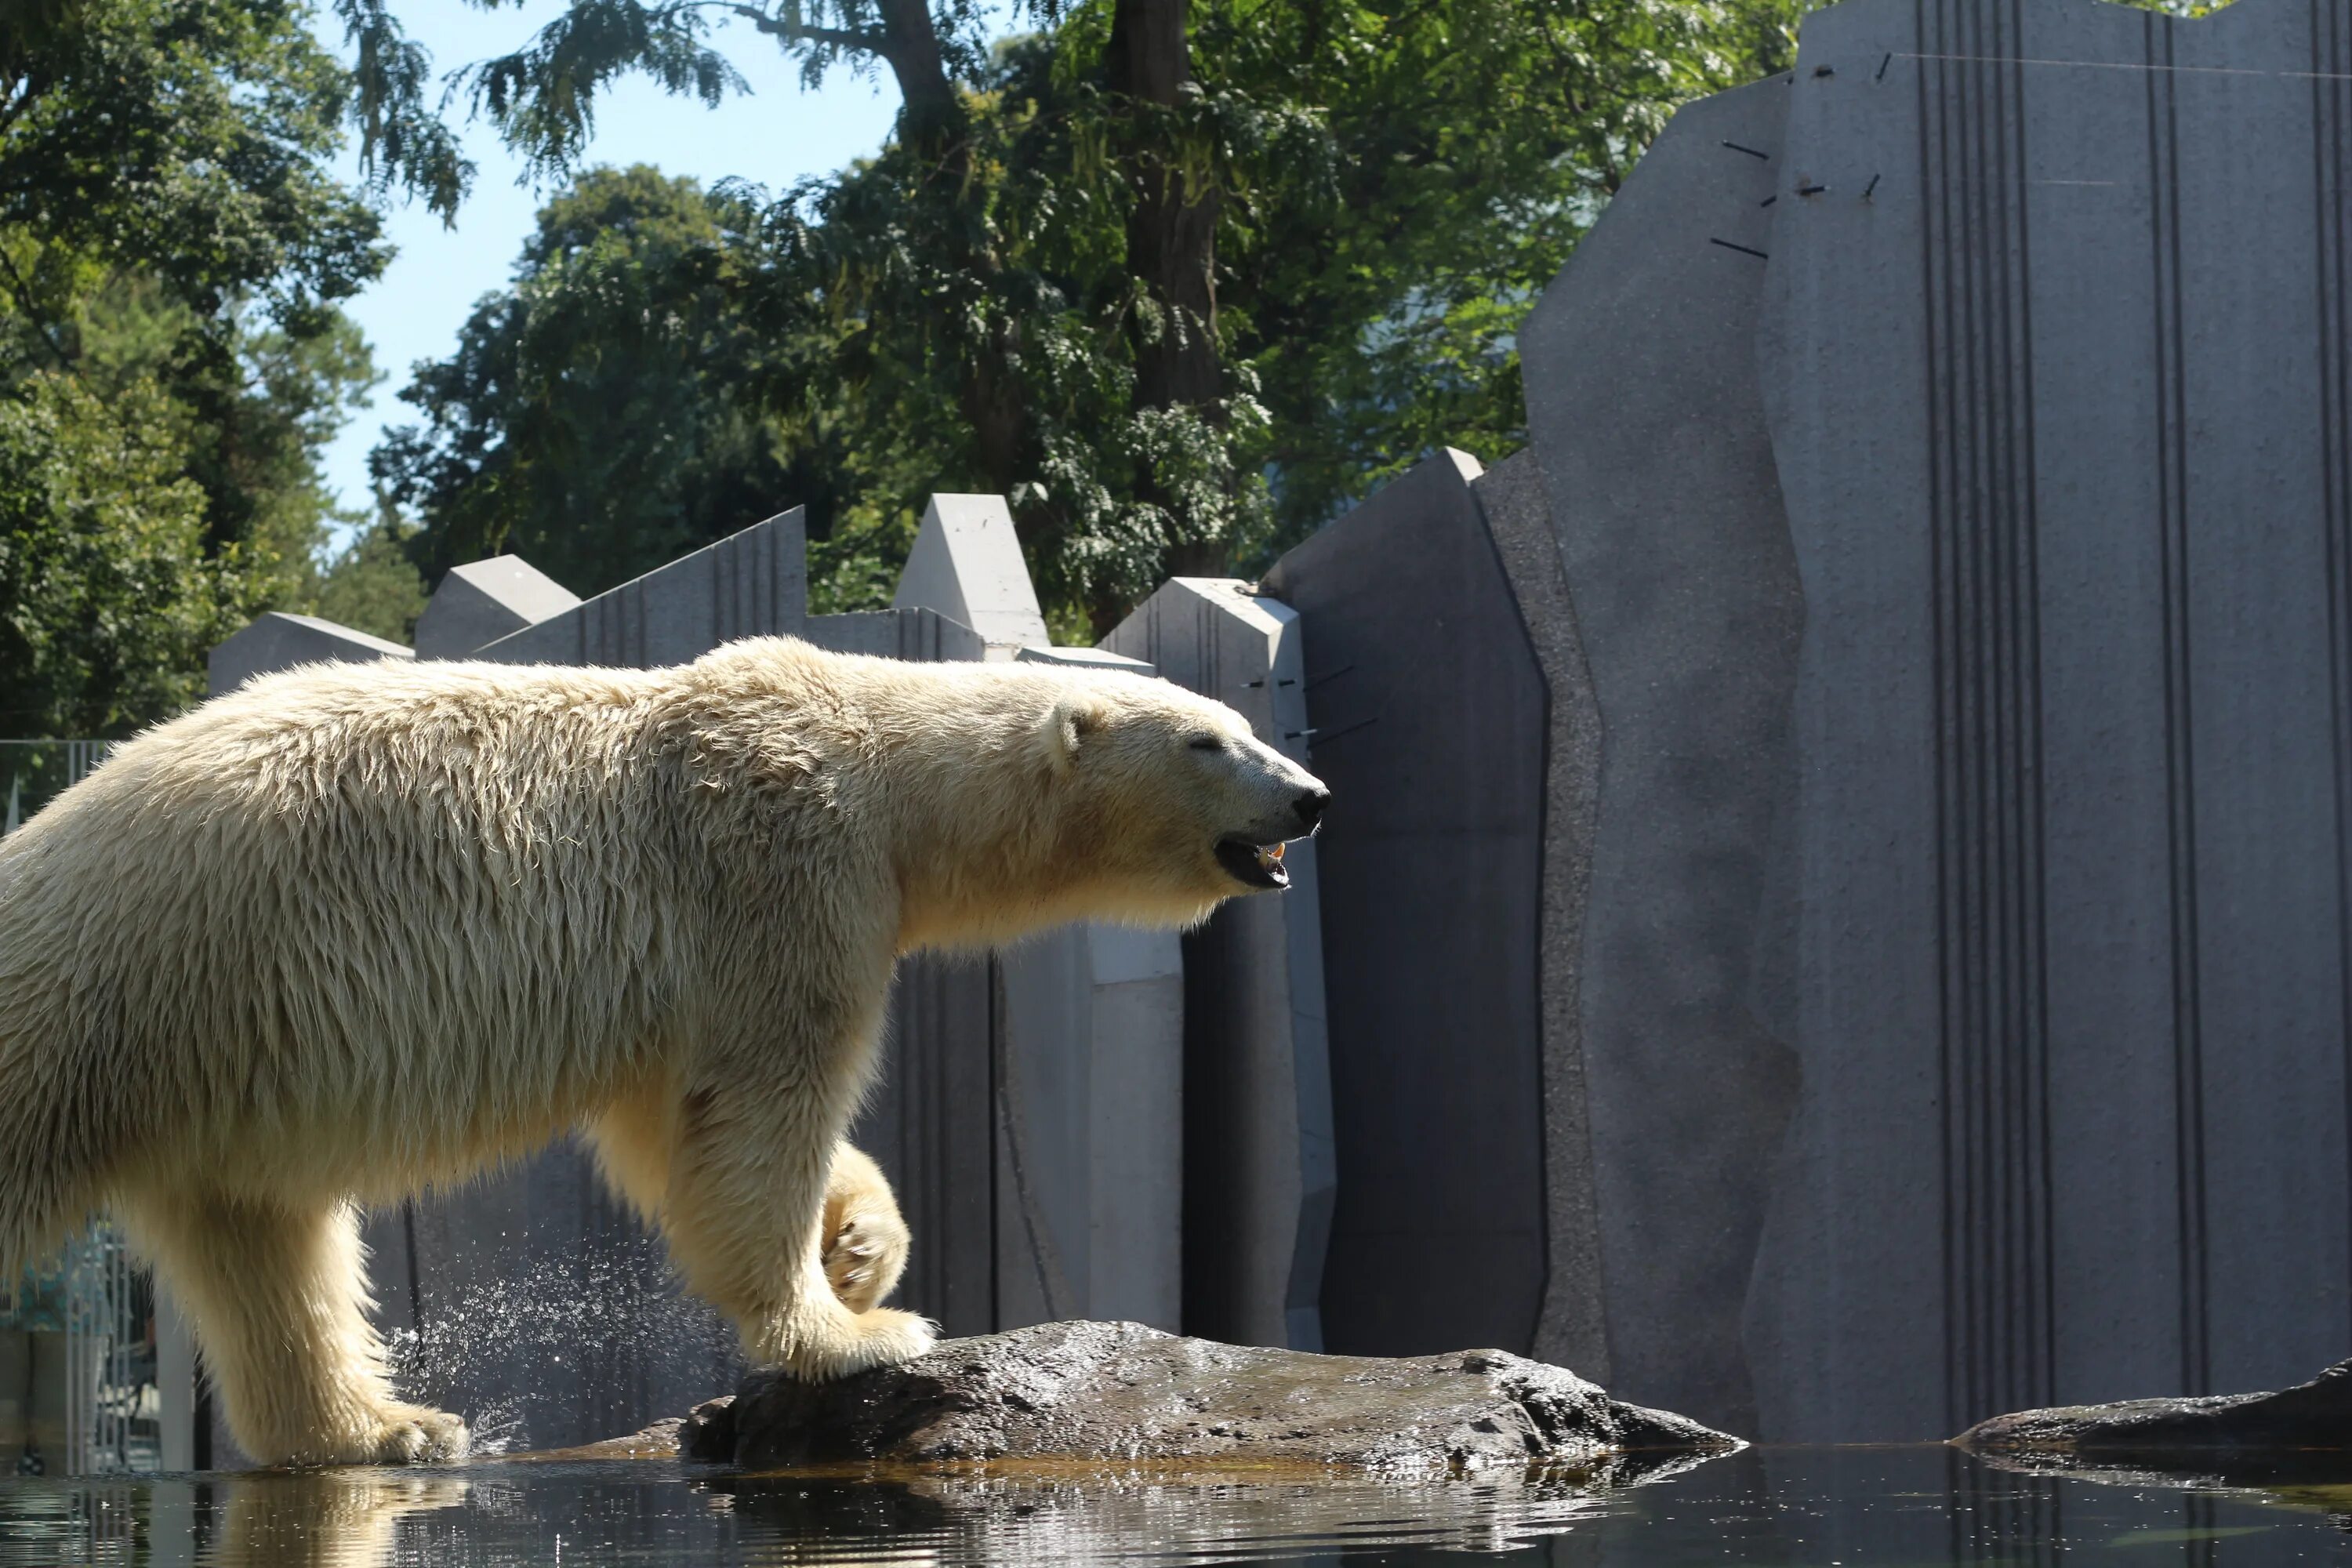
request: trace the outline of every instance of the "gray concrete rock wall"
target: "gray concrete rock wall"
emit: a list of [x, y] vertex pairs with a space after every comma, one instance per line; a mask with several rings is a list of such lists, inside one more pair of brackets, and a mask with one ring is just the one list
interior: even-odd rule
[[[1295, 845], [1286, 858], [1293, 881], [1286, 893], [1229, 901], [1202, 929], [1183, 938], [1182, 1321], [1187, 1332], [1235, 1343], [1321, 1349], [1320, 1294], [1335, 1189], [1317, 844]], [[1178, 578], [1162, 586], [1104, 639], [1103, 647], [1146, 661], [1171, 682], [1232, 705], [1247, 718], [1258, 738], [1305, 763], [1308, 755], [1303, 642], [1297, 613], [1234, 580]]]
[[928, 607], [979, 632], [996, 658], [1012, 658], [1022, 647], [1046, 647], [1051, 641], [1004, 497], [982, 494], [938, 494], [931, 497], [893, 600], [896, 607]]
[[208, 693], [215, 696], [232, 690], [254, 676], [306, 663], [367, 662], [385, 658], [405, 660], [415, 657], [409, 648], [321, 618], [280, 612], [267, 612], [210, 650], [207, 658]]
[[2352, 481], [2347, 399], [2352, 24], [2336, 0], [2249, 0], [2194, 23], [2071, 0], [1853, 0], [1809, 19], [1790, 100], [1761, 315], [1761, 379], [1808, 613], [1794, 710], [1800, 770], [1779, 919], [1790, 934], [1777, 1031], [1799, 1049], [1805, 1086], [1762, 1247], [1748, 1330], [1765, 1432], [1779, 1439], [1930, 1438], [2005, 1408], [2284, 1384], [2340, 1355], [2352, 1323], [2346, 1127], [2347, 788], [2352, 788]]
[[996, 1055], [996, 1325], [1012, 1328], [1076, 1318], [1139, 1321], [1171, 1330], [1181, 1320], [1183, 1294], [1184, 978], [1176, 934], [1088, 923], [1043, 934], [1003, 953], [998, 962], [1000, 1037]]
[[1286, 554], [1264, 578], [1263, 591], [1301, 616], [1312, 766], [1334, 792], [1318, 849], [1338, 1192], [1320, 1299], [1326, 1347], [1342, 1354], [1417, 1354], [1471, 1345], [1520, 1350], [1531, 1344], [1544, 1300], [1548, 1237], [1540, 947], [1549, 689], [1473, 486], [1479, 467], [1451, 450], [1427, 460]]
[[687, 661], [729, 640], [751, 635], [800, 635], [807, 617], [804, 509], [794, 508], [480, 647], [468, 657], [514, 663], [552, 663], [648, 668]]
[[[1548, 1025], [1548, 1036], [1576, 1035], [1590, 1110], [1590, 1202], [1601, 1247], [1591, 1272], [1554, 1266], [1539, 1347], [1639, 1399], [1738, 1432], [1757, 1431], [1757, 1407], [1741, 1321], [1772, 1170], [1795, 1094], [1793, 1056], [1760, 1024], [1752, 1006], [1769, 833], [1795, 777], [1789, 723], [1803, 605], [1763, 415], [1753, 343], [1790, 84], [1780, 77], [1685, 107], [1654, 144], [1525, 324], [1520, 338], [1532, 453], [1504, 466], [1541, 463], [1540, 494], [1529, 497], [1570, 604], [1527, 621], [1566, 625], [1591, 694], [1596, 771], [1561, 863], [1588, 847], [1590, 882], [1545, 913], [1546, 973], [1575, 983], [1574, 1018]], [[1606, 1305], [1601, 1359], [1578, 1359], [1579, 1283]], [[1556, 826], [1580, 797], [1555, 782]], [[1555, 1194], [1576, 1192], [1574, 1171], [1555, 1172]]]
[[423, 658], [461, 658], [485, 645], [579, 605], [580, 598], [519, 557], [509, 554], [457, 565], [446, 573], [418, 617], [414, 631], [415, 654]]

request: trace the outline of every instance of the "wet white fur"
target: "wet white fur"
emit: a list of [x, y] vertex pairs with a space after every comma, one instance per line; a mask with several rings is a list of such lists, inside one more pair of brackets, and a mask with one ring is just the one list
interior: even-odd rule
[[[0, 1269], [37, 1256], [93, 1208], [111, 1208], [192, 1313], [238, 1442], [260, 1459], [332, 1463], [462, 1453], [462, 1422], [394, 1401], [367, 1312], [353, 1208], [462, 1179], [584, 1126], [614, 1185], [658, 1226], [688, 1286], [733, 1318], [754, 1358], [824, 1377], [919, 1353], [931, 1331], [912, 1314], [874, 1308], [905, 1256], [878, 1172], [835, 1145], [869, 1077], [893, 962], [913, 948], [990, 944], [1080, 916], [1181, 927], [1241, 889], [1215, 864], [1217, 837], [1293, 836], [1292, 803], [1314, 780], [1250, 735], [1233, 710], [1157, 680], [1026, 665], [921, 665], [831, 655], [787, 639], [746, 639], [678, 668], [645, 671], [449, 663], [311, 667], [265, 678], [139, 737], [0, 845]], [[880, 1244], [870, 1277], [829, 1288], [820, 1244], [856, 1213]]]

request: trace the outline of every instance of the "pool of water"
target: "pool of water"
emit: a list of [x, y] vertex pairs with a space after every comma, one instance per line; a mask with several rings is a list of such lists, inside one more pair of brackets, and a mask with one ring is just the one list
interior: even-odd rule
[[1178, 1474], [747, 1475], [654, 1460], [491, 1460], [443, 1469], [0, 1480], [0, 1564], [184, 1564], [218, 1568], [379, 1568], [681, 1563], [702, 1564], [1438, 1562], [1473, 1554], [1581, 1565], [1809, 1564], [1818, 1568], [1958, 1564], [2246, 1565], [2352, 1560], [2352, 1455], [2314, 1455], [2267, 1468], [2198, 1477], [2012, 1474], [1940, 1447], [1764, 1448], [1665, 1468], [1633, 1482], [1568, 1479], [1415, 1482]]

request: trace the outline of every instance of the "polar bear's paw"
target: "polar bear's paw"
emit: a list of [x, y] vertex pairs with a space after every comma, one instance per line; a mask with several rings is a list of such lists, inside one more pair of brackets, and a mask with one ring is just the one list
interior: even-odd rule
[[432, 1463], [464, 1458], [470, 1451], [470, 1434], [462, 1417], [428, 1407], [394, 1404], [378, 1407], [370, 1421], [343, 1446], [347, 1451], [334, 1455], [334, 1462], [370, 1464], [402, 1464]]
[[834, 1343], [802, 1347], [783, 1360], [787, 1369], [804, 1381], [828, 1381], [877, 1367], [896, 1364], [927, 1353], [937, 1341], [937, 1325], [917, 1314], [885, 1308], [857, 1314], [852, 1321], [853, 1336]]
[[875, 1206], [852, 1203], [828, 1202], [823, 1260], [825, 1274], [837, 1299], [854, 1313], [867, 1313], [896, 1286], [904, 1269], [909, 1243], [908, 1231], [894, 1206], [887, 1205], [886, 1194], [884, 1205]]

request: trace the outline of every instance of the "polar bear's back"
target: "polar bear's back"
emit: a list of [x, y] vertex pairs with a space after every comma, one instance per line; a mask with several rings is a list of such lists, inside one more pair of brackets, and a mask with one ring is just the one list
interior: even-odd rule
[[[688, 859], [664, 851], [678, 825], [674, 775], [664, 784], [656, 678], [640, 672], [429, 666], [314, 667], [267, 678], [135, 739], [0, 845], [0, 1196], [100, 1179], [146, 1152], [180, 1163], [196, 1130], [259, 1180], [333, 1179], [394, 1163], [421, 1177], [478, 1163], [484, 1146], [528, 1147], [551, 1134], [597, 1079], [625, 1071], [677, 1002], [708, 890], [677, 885]], [[15, 1231], [59, 1221], [0, 1212], [0, 1254]]]

